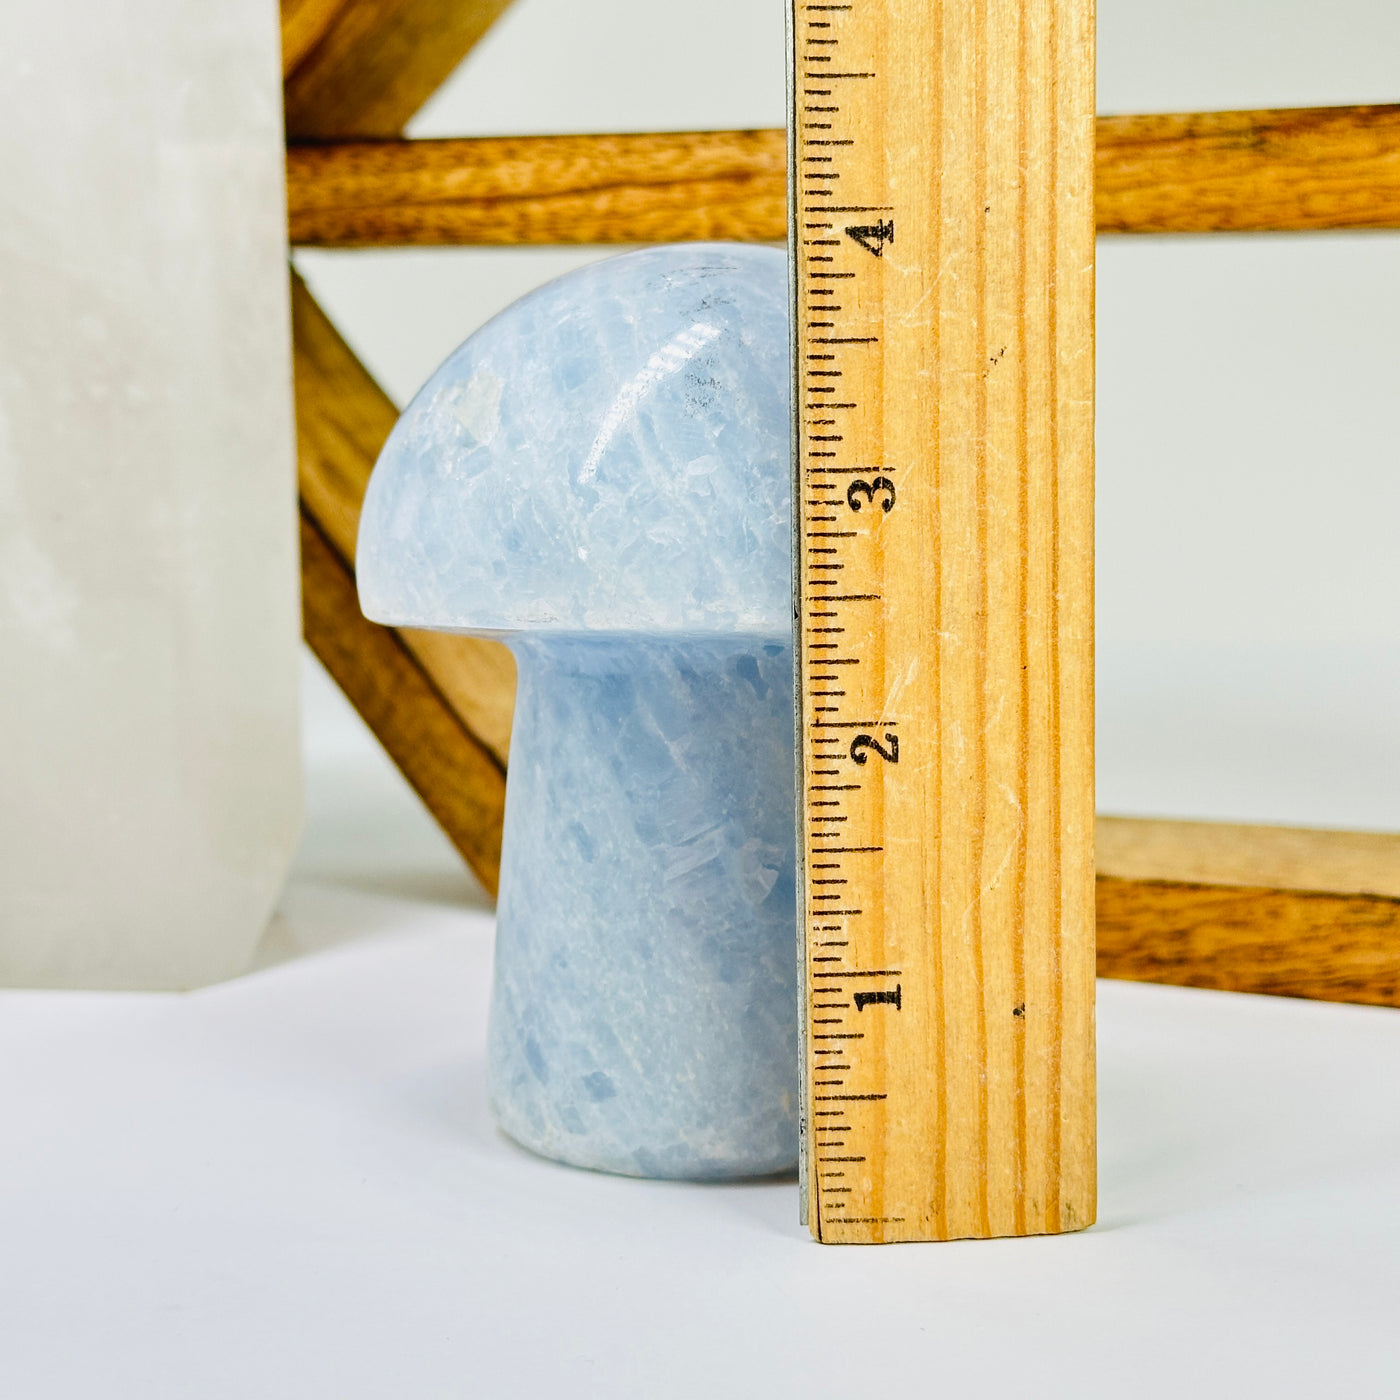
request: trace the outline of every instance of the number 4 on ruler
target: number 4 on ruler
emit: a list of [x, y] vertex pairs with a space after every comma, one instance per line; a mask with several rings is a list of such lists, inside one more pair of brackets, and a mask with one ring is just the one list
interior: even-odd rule
[[895, 233], [893, 219], [869, 225], [848, 226], [844, 229], [845, 234], [876, 257], [882, 256], [884, 246], [887, 241], [893, 244]]

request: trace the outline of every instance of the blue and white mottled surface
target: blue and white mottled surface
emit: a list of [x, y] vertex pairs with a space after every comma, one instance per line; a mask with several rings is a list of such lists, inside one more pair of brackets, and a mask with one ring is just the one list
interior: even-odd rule
[[631, 253], [574, 271], [525, 297], [487, 324], [447, 359], [410, 404], [385, 449], [366, 494], [357, 558], [362, 606], [369, 617], [431, 628], [507, 632], [516, 630], [741, 633], [785, 637], [790, 633], [787, 290], [785, 257], [774, 249], [696, 244]]
[[793, 853], [792, 655], [786, 643], [737, 640], [554, 639], [515, 638], [520, 677], [507, 806], [495, 993], [489, 1035], [492, 1103], [510, 1136], [552, 1156], [632, 1175], [717, 1177], [778, 1171], [794, 1164], [798, 1058]]
[[489, 1059], [493, 1108], [504, 1130], [534, 1151], [580, 1165], [634, 1175], [717, 1178], [773, 1173], [795, 1166], [798, 1056], [794, 860], [786, 269], [780, 252], [736, 245], [689, 245], [630, 254], [579, 270], [535, 292], [489, 323], [449, 358], [411, 404], [385, 447], [364, 502], [358, 555], [361, 602], [368, 616], [390, 624], [507, 635], [518, 662], [519, 684], [509, 772]]

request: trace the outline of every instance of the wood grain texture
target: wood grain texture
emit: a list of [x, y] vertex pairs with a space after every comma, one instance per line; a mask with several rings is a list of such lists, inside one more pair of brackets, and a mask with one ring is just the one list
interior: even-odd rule
[[[820, 1240], [836, 1242], [1029, 1234], [1085, 1228], [1095, 1217], [1093, 753], [1094, 21], [1089, 0], [893, 0], [865, 11], [794, 11], [798, 43], [796, 182], [803, 732], [809, 1220]], [[863, 1002], [860, 993], [898, 990], [899, 1004]], [[854, 744], [864, 733], [887, 748], [887, 761]], [[849, 495], [878, 475], [889, 486]], [[846, 1037], [834, 1062], [827, 1036]]]
[[1338, 894], [1365, 894], [1400, 900], [1400, 835], [1255, 825], [1099, 817], [1097, 825], [1097, 874], [1130, 880], [1247, 887]]
[[1208, 232], [1388, 228], [1400, 227], [1400, 106], [1361, 107], [1112, 117], [1099, 120], [1096, 202], [1100, 232]]
[[[507, 760], [515, 684], [514, 662], [503, 645], [483, 640], [380, 628], [362, 618], [352, 574], [361, 504], [377, 454], [397, 418], [397, 410], [350, 350], [294, 272], [292, 297], [299, 478], [301, 492], [305, 631], [309, 643], [493, 896], [497, 891]], [[508, 0], [283, 0], [284, 90], [289, 135], [306, 137], [396, 134], [506, 7]]]
[[509, 4], [509, 0], [356, 0], [338, 5], [301, 0], [284, 8], [284, 45], [290, 22], [292, 51], [301, 56], [289, 69], [284, 58], [284, 101], [287, 133], [294, 140], [351, 138], [396, 136]]
[[[303, 506], [347, 565], [353, 567], [361, 505], [374, 462], [398, 415], [396, 407], [356, 358], [298, 276], [294, 276], [292, 294], [294, 363], [298, 434], [298, 471]], [[405, 629], [398, 636], [423, 667], [433, 686], [445, 697], [469, 732], [487, 747], [503, 768], [507, 760], [515, 687], [515, 663], [504, 645], [489, 640]]]
[[311, 513], [343, 559], [353, 565], [362, 502], [374, 461], [398, 418], [399, 411], [354, 355], [299, 276], [293, 273], [291, 298], [295, 380], [298, 416], [298, 467], [301, 493]]
[[[775, 242], [785, 235], [784, 132], [767, 130], [618, 135], [465, 139], [294, 147], [288, 151], [288, 193], [291, 241], [308, 246], [619, 243], [715, 238]], [[1110, 117], [1097, 121], [1096, 219], [1099, 232], [1207, 232], [1400, 227], [1400, 106]]]
[[305, 58], [310, 51], [326, 34], [340, 12], [350, 0], [281, 0], [281, 28], [282, 72], [284, 80]]
[[289, 148], [287, 168], [291, 240], [296, 244], [326, 246], [639, 242], [705, 239], [778, 240], [786, 236], [785, 139], [782, 131], [721, 131], [692, 133], [435, 140]]
[[1104, 977], [1314, 999], [1400, 1007], [1400, 900], [1365, 896], [1131, 880], [1100, 876], [1097, 885], [1098, 973]]
[[497, 894], [506, 776], [492, 753], [469, 732], [394, 631], [372, 624], [360, 613], [353, 575], [303, 506], [301, 526], [304, 633], [312, 649], [365, 720], [490, 894]]

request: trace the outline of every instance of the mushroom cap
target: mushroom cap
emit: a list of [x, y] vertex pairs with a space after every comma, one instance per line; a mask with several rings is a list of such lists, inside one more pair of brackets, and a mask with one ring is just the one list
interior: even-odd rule
[[520, 631], [789, 636], [791, 630], [788, 291], [785, 256], [775, 249], [733, 244], [689, 244], [636, 251], [575, 270], [527, 295], [490, 321], [447, 358], [405, 410], [378, 459], [363, 503], [357, 557], [360, 599], [367, 617], [394, 625], [491, 634]]

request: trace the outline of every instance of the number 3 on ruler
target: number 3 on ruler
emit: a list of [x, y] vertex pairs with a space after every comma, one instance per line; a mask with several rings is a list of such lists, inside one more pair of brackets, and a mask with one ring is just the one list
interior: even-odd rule
[[859, 765], [865, 765], [869, 759], [866, 750], [872, 750], [887, 762], [895, 763], [899, 762], [899, 741], [897, 735], [886, 731], [885, 740], [889, 747], [885, 748], [872, 736], [864, 733], [856, 735], [851, 742], [849, 752], [851, 760]]
[[871, 483], [861, 479], [853, 480], [847, 488], [847, 503], [852, 511], [859, 512], [862, 507], [859, 497], [863, 494], [867, 503], [871, 502], [877, 492], [884, 492], [880, 503], [884, 513], [889, 513], [895, 504], [896, 495], [894, 483], [886, 476], [877, 476]]

